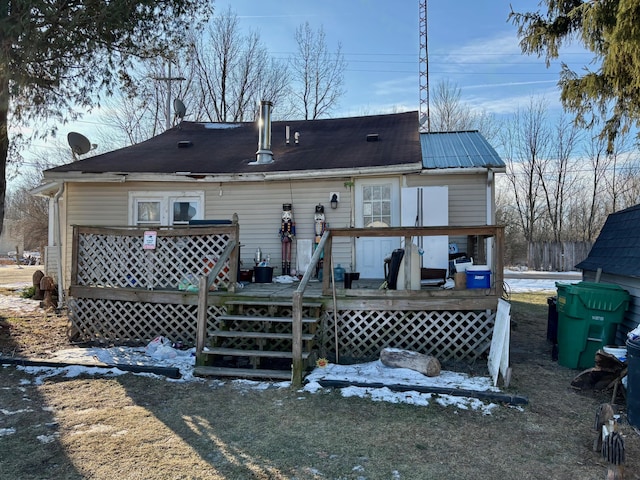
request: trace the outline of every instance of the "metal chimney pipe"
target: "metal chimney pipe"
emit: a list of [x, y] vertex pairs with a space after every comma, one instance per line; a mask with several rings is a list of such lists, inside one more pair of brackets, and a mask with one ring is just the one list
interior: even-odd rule
[[264, 100], [260, 102], [259, 134], [258, 147], [256, 154], [256, 164], [266, 164], [273, 163], [273, 154], [271, 150], [271, 114], [272, 102]]

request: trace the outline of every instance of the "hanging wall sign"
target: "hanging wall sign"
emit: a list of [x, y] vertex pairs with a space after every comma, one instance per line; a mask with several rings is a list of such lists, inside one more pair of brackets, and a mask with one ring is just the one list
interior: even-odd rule
[[152, 250], [156, 249], [157, 239], [157, 232], [155, 231], [145, 231], [144, 233], [143, 248], [145, 250]]

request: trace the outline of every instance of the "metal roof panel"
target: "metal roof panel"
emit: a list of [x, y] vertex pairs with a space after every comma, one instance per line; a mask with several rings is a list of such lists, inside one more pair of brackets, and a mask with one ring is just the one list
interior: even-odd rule
[[429, 132], [420, 134], [420, 139], [422, 152], [423, 166], [426, 169], [469, 168], [504, 168], [505, 164], [496, 151], [478, 131], [461, 131], [457, 132]]

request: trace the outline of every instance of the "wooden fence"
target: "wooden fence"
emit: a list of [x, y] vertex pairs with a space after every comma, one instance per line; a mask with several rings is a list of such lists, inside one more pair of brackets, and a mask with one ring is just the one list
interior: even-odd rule
[[529, 268], [534, 270], [551, 271], [571, 271], [575, 270], [575, 266], [587, 257], [592, 247], [593, 242], [534, 242], [529, 244], [528, 249]]

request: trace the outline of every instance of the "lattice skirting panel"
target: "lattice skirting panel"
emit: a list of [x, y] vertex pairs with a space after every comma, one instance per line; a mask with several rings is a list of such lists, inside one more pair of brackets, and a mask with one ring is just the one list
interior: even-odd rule
[[[354, 363], [374, 360], [378, 358], [381, 350], [386, 347], [400, 348], [434, 356], [441, 361], [473, 361], [489, 351], [496, 312], [488, 311], [386, 311], [352, 310], [338, 312], [337, 317], [338, 356], [340, 363]], [[321, 354], [330, 358], [335, 358], [336, 344], [336, 334], [333, 311], [325, 311], [321, 324], [320, 338]]]
[[[186, 345], [196, 344], [197, 306], [191, 305], [166, 304], [83, 298], [74, 298], [69, 300], [69, 317], [81, 340], [119, 344], [145, 344], [157, 336], [162, 335], [174, 342], [182, 342]], [[211, 332], [219, 327], [218, 317], [227, 310], [223, 307], [209, 305], [208, 310], [208, 320], [207, 331]]]

